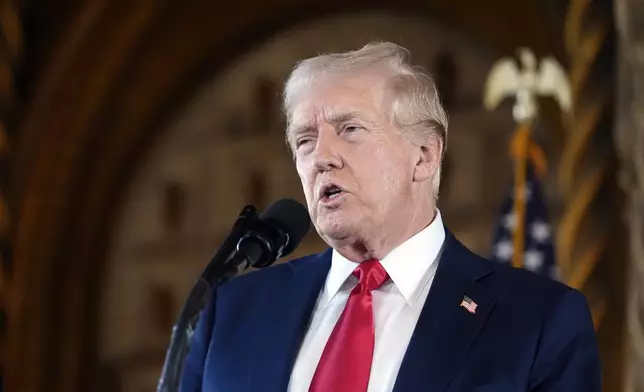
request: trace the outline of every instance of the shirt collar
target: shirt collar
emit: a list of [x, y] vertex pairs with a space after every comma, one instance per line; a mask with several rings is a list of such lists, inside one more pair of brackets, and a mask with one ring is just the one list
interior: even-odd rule
[[[380, 261], [382, 265], [389, 275], [392, 281], [409, 305], [413, 305], [417, 300], [427, 280], [431, 278], [436, 263], [445, 238], [445, 231], [440, 211], [437, 210], [436, 215], [432, 223], [400, 245], [394, 249]], [[321, 300], [321, 305], [326, 306], [347, 281], [358, 264], [350, 261], [333, 249], [332, 258], [332, 263]]]

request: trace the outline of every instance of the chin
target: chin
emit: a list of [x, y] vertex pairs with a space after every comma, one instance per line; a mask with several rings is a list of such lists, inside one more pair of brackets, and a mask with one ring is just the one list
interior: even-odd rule
[[320, 222], [318, 226], [318, 232], [322, 238], [327, 238], [331, 240], [340, 240], [346, 238], [351, 235], [352, 232], [354, 232], [352, 225], [347, 222], [343, 220], [335, 220], [331, 221]]

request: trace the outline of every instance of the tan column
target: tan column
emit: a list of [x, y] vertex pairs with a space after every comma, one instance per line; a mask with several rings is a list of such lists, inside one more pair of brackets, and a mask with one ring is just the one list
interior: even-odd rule
[[618, 76], [616, 122], [616, 143], [621, 163], [620, 184], [628, 196], [627, 208], [623, 217], [629, 229], [629, 263], [627, 293], [627, 361], [625, 390], [629, 392], [644, 392], [644, 2], [640, 0], [615, 0], [616, 23], [618, 34]]

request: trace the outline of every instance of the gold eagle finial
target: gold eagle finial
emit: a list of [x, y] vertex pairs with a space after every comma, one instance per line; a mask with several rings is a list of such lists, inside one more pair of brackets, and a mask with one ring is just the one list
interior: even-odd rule
[[509, 97], [515, 97], [515, 103], [513, 109], [513, 116], [518, 123], [529, 123], [536, 118], [538, 111], [537, 96], [550, 96], [554, 98], [564, 112], [570, 113], [572, 108], [571, 88], [564, 68], [551, 56], [545, 58], [538, 64], [535, 55], [530, 49], [522, 47], [518, 49], [518, 57], [521, 69], [513, 57], [504, 57], [495, 62], [487, 78], [484, 94], [484, 107], [488, 110], [492, 110], [497, 107], [500, 102]]

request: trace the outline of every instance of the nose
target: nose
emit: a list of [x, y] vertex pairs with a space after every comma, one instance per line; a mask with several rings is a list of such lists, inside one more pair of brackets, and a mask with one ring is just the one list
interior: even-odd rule
[[314, 156], [316, 171], [323, 172], [341, 168], [343, 164], [339, 150], [341, 142], [341, 138], [336, 134], [335, 129], [331, 127], [329, 127], [320, 130], [318, 136]]

